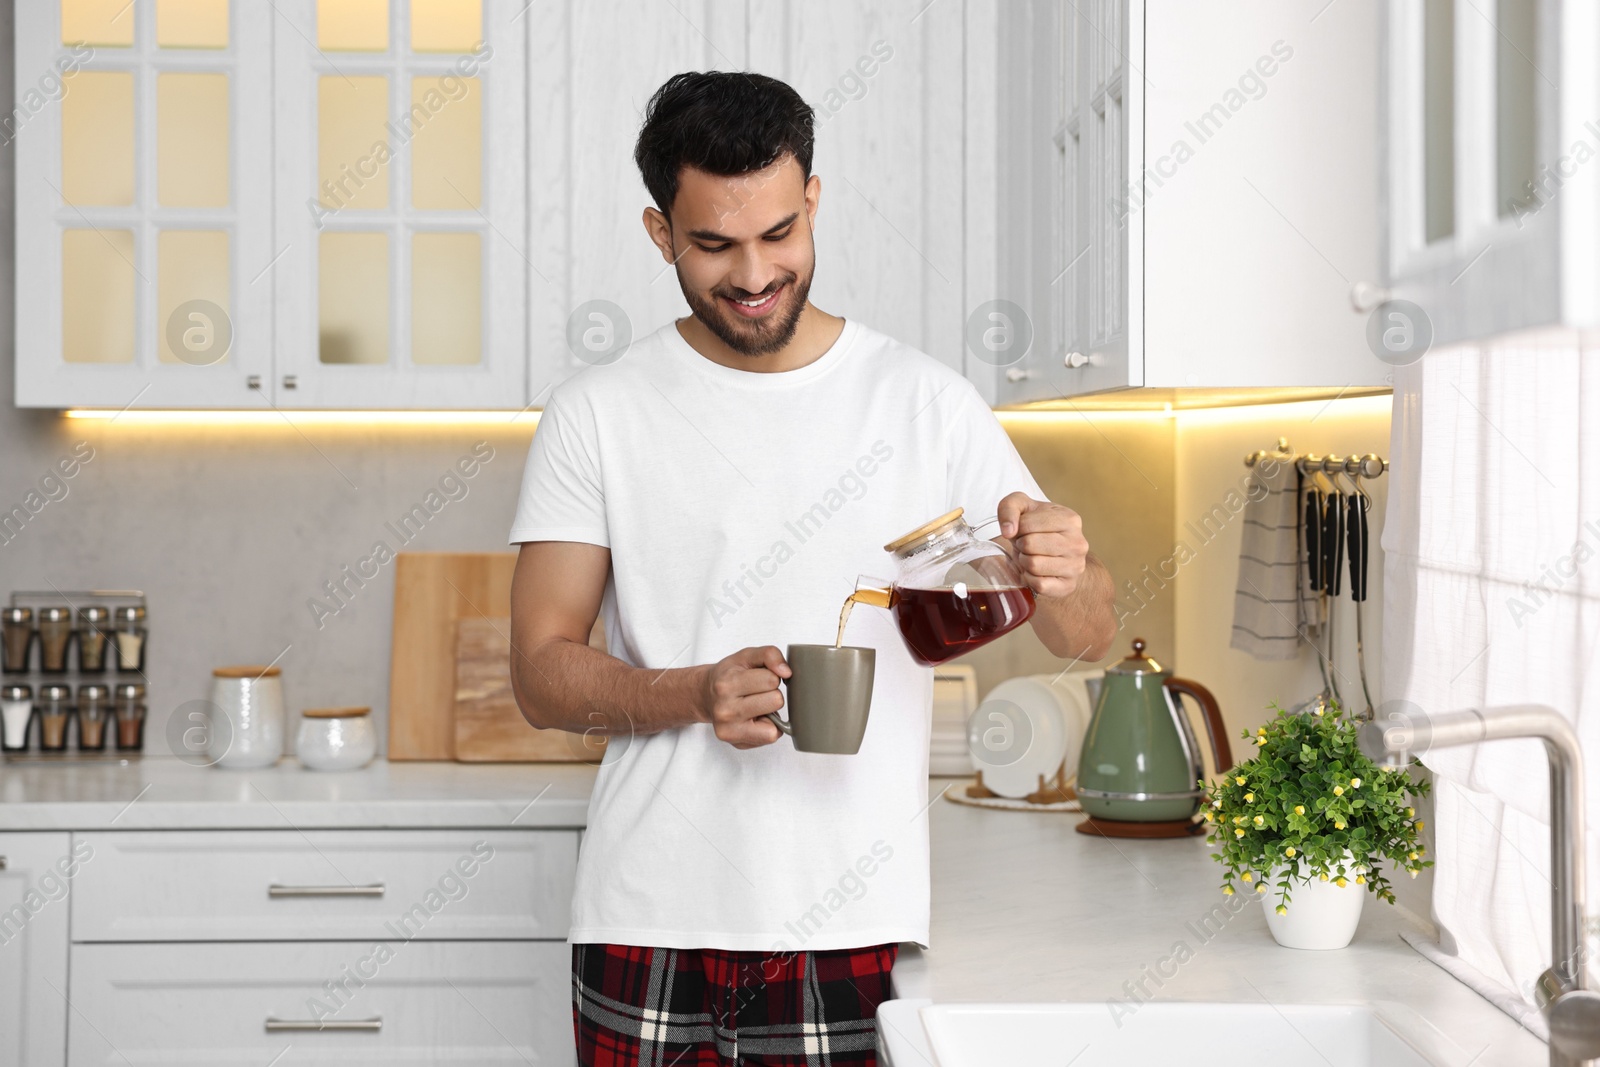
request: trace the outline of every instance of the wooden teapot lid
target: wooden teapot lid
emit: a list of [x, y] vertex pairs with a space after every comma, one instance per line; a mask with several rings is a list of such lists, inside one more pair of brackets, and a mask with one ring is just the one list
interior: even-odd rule
[[964, 512], [963, 508], [959, 507], [921, 526], [885, 545], [884, 549], [889, 552], [896, 553], [954, 521], [960, 519]]

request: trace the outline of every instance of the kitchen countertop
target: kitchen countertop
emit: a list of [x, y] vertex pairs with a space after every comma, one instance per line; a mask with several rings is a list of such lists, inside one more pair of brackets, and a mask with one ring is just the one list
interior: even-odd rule
[[[984, 810], [940, 800], [929, 808], [933, 871], [930, 949], [904, 946], [892, 976], [898, 997], [946, 1002], [1106, 1002], [1115, 997], [1136, 1009], [1137, 981], [1158, 1001], [1196, 1001], [1371, 1004], [1407, 1040], [1441, 1064], [1478, 1067], [1526, 1067], [1547, 1062], [1545, 1043], [1400, 940], [1407, 928], [1433, 934], [1432, 925], [1401, 908], [1369, 898], [1355, 940], [1344, 950], [1322, 952], [1285, 949], [1273, 943], [1257, 901], [1206, 930], [1200, 922], [1226, 899], [1219, 891], [1221, 869], [1202, 838], [1160, 841], [1104, 840], [1074, 832], [1081, 815]], [[913, 1002], [879, 1017], [894, 1067], [927, 1067], [932, 1064]], [[1241, 1062], [1252, 1058], [1249, 1035], [1240, 1034]], [[934, 793], [951, 783], [935, 779]]]
[[45, 763], [22, 761], [0, 763], [0, 831], [47, 830], [402, 828], [582, 828], [596, 768], [579, 764], [474, 764], [376, 761], [364, 769], [342, 772], [311, 772], [289, 757], [270, 768], [248, 771], [193, 766], [171, 757], [143, 757], [126, 761]]
[[[931, 1064], [915, 1012], [917, 1001], [1069, 1001], [1137, 1006], [1137, 1000], [1373, 1004], [1392, 1026], [1443, 1064], [1511, 1067], [1545, 1062], [1546, 1046], [1502, 1013], [1400, 940], [1401, 930], [1432, 931], [1428, 923], [1403, 909], [1369, 900], [1354, 943], [1344, 951], [1302, 952], [1276, 946], [1254, 901], [1219, 923], [1219, 870], [1202, 839], [1150, 842], [1101, 840], [1073, 832], [1077, 815], [983, 810], [939, 800], [928, 809], [933, 857], [933, 916], [929, 950], [904, 945], [892, 979], [903, 1004], [885, 1006], [884, 1040], [896, 1066]], [[195, 767], [174, 759], [148, 757], [122, 762], [0, 763], [0, 830], [407, 828], [504, 827], [575, 829], [583, 827], [595, 770], [587, 765], [376, 762], [360, 771], [308, 772], [291, 758], [257, 772]], [[935, 778], [930, 797], [952, 782]]]

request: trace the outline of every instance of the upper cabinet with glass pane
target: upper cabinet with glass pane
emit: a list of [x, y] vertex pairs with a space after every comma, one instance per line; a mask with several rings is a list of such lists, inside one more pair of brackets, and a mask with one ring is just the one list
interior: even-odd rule
[[526, 183], [526, 25], [512, 0], [37, 0], [17, 11], [18, 129], [18, 403], [27, 406], [442, 408], [520, 408], [525, 405]]
[[1589, 0], [1396, 0], [1384, 7], [1387, 78], [1383, 105], [1386, 136], [1384, 285], [1367, 290], [1368, 301], [1384, 296], [1409, 300], [1426, 312], [1435, 344], [1490, 338], [1507, 332], [1553, 325], [1591, 327], [1600, 322], [1600, 163], [1600, 127], [1600, 68], [1593, 51], [1600, 38], [1600, 7]]
[[265, 373], [271, 362], [271, 285], [256, 280], [270, 262], [271, 142], [239, 133], [271, 122], [270, 8], [223, 0], [62, 0], [17, 6], [17, 56], [18, 402], [29, 406], [204, 406], [249, 403], [249, 382]]
[[510, 0], [298, 0], [277, 4], [287, 31], [280, 35], [277, 59], [277, 245], [286, 249], [278, 290], [280, 395], [296, 404], [319, 407], [521, 408], [526, 402], [526, 331], [518, 307], [526, 272], [525, 31]]

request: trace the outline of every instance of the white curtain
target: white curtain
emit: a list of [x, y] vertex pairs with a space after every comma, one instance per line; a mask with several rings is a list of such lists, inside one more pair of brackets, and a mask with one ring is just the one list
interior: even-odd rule
[[[1388, 507], [1385, 523], [1385, 696], [1407, 700], [1425, 712], [1529, 702], [1548, 704], [1573, 720], [1585, 748], [1591, 915], [1597, 913], [1595, 829], [1600, 828], [1600, 698], [1593, 680], [1600, 613], [1600, 336], [1552, 330], [1479, 347], [1440, 350], [1397, 372]], [[1547, 764], [1540, 743], [1518, 741], [1441, 751], [1424, 759], [1436, 774], [1434, 918], [1442, 929], [1442, 946], [1486, 979], [1532, 1002], [1533, 981], [1551, 963]]]

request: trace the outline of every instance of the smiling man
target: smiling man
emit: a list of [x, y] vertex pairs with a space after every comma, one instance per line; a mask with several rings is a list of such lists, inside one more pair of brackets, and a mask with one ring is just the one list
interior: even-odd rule
[[[999, 512], [1003, 538], [1038, 598], [1032, 629], [1062, 659], [1099, 659], [1115, 634], [1110, 576], [1089, 553], [1077, 514], [1046, 499], [984, 401], [962, 376], [914, 348], [810, 304], [821, 180], [811, 173], [813, 112], [788, 85], [755, 73], [678, 74], [650, 100], [635, 157], [655, 206], [644, 210], [644, 230], [676, 275], [692, 314], [636, 342], [621, 360], [578, 373], [552, 394], [531, 449], [510, 541], [522, 545], [512, 593], [513, 686], [533, 726], [611, 734], [590, 804], [572, 911], [574, 1023], [582, 1064], [875, 1064], [875, 1019], [901, 941], [927, 944], [929, 927], [928, 766], [933, 671], [913, 662], [886, 612], [856, 612], [845, 642], [877, 649], [877, 676], [866, 735], [856, 756], [799, 753], [764, 715], [782, 709], [786, 643], [832, 643], [838, 609], [859, 575], [889, 568], [882, 544], [958, 506], [975, 516]], [[597, 616], [603, 619], [608, 652], [587, 645]]]

